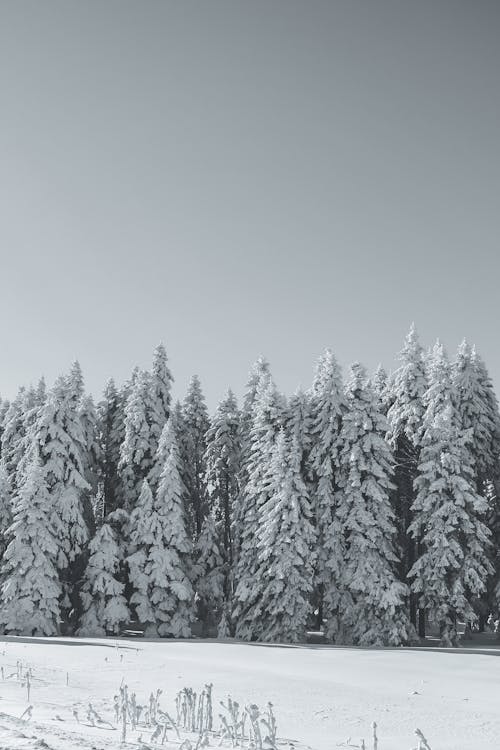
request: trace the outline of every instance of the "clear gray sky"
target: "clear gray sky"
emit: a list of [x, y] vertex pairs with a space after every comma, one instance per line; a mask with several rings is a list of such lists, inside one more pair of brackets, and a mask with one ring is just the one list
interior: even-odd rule
[[439, 335], [452, 352], [464, 336], [475, 342], [500, 386], [498, 290], [500, 282], [500, 3], [496, 0], [198, 0], [32, 0], [0, 0], [0, 392], [10, 398], [19, 384], [34, 381], [43, 372], [50, 382], [78, 356], [90, 390], [98, 394], [109, 375], [123, 381], [134, 365], [147, 366], [156, 342], [166, 342], [179, 396], [193, 371], [199, 373], [211, 408], [230, 384], [240, 394], [252, 361], [262, 352], [270, 359], [277, 383], [287, 392], [309, 384], [314, 360], [325, 346], [331, 346], [344, 366], [358, 358], [372, 369], [380, 360], [390, 369], [412, 319], [426, 345]]

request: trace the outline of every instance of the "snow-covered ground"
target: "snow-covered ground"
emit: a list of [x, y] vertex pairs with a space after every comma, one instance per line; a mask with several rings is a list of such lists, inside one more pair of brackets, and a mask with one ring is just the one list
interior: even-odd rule
[[[352, 745], [359, 745], [359, 737], [369, 739], [371, 721], [378, 723], [379, 750], [406, 750], [417, 745], [413, 728], [422, 728], [433, 750], [478, 750], [500, 746], [500, 650], [486, 647], [445, 651], [433, 648], [368, 650], [309, 645], [299, 647], [203, 641], [179, 641], [43, 639], [3, 638], [0, 643], [0, 662], [4, 679], [0, 681], [0, 750], [39, 748], [96, 750], [120, 747], [119, 731], [111, 727], [98, 728], [87, 725], [86, 710], [89, 700], [100, 715], [114, 725], [113, 698], [123, 680], [143, 703], [153, 689], [162, 688], [161, 704], [175, 716], [175, 695], [184, 685], [200, 690], [206, 682], [214, 683], [214, 704], [230, 695], [243, 704], [273, 702], [278, 722], [278, 736], [288, 745], [334, 750], [351, 738]], [[33, 707], [30, 720], [19, 720], [28, 705], [26, 684], [17, 679], [17, 662], [33, 670], [30, 703]], [[150, 731], [144, 730], [129, 735], [130, 747], [155, 747], [149, 743]], [[169, 740], [175, 742], [175, 734], [170, 731]]]

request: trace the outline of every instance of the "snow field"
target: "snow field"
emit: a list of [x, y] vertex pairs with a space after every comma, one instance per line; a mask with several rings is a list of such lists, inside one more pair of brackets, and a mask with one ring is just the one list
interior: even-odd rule
[[[213, 682], [214, 727], [219, 728], [220, 701], [226, 701], [228, 694], [243, 706], [256, 702], [263, 710], [269, 700], [274, 705], [280, 746], [322, 750], [359, 745], [363, 736], [371, 749], [371, 722], [377, 721], [380, 750], [408, 750], [417, 746], [414, 729], [420, 727], [433, 750], [475, 750], [497, 747], [500, 736], [500, 650], [470, 649], [443, 651], [436, 649], [359, 649], [324, 647], [300, 647], [204, 641], [177, 641], [41, 639], [4, 638], [0, 654], [5, 679], [0, 681], [0, 748], [25, 750], [37, 747], [80, 749], [121, 748], [119, 729], [91, 727], [86, 719], [89, 701], [101, 717], [115, 727], [113, 699], [124, 682], [139, 702], [145, 705], [151, 692], [161, 688], [160, 705], [175, 717], [175, 695], [186, 685], [199, 692], [207, 682]], [[30, 721], [18, 721], [28, 706], [25, 681], [16, 679], [17, 662], [32, 670], [31, 696], [32, 714]], [[126, 746], [150, 748], [151, 729], [128, 733]], [[168, 732], [169, 747], [179, 747], [180, 743], [173, 731]], [[210, 744], [215, 748], [220, 740], [214, 737]]]

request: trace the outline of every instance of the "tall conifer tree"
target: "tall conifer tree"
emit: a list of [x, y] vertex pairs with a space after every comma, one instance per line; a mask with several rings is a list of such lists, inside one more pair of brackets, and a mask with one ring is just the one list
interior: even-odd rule
[[362, 646], [396, 646], [408, 642], [412, 635], [412, 629], [404, 607], [404, 598], [407, 592], [407, 586], [396, 579], [396, 525], [390, 498], [392, 487], [393, 458], [385, 437], [387, 422], [380, 408], [376, 394], [367, 382], [365, 369], [360, 365], [354, 363], [346, 390], [347, 409], [343, 417], [341, 437], [339, 495], [338, 509], [344, 538], [345, 556], [341, 576], [341, 627], [336, 640]]
[[33, 446], [22, 484], [16, 490], [13, 503], [14, 510], [12, 527], [8, 530], [9, 543], [4, 555], [0, 599], [0, 624], [6, 634], [32, 636], [53, 636], [59, 632], [61, 586], [54, 562], [58, 551], [58, 544], [52, 531], [51, 516], [51, 499], [47, 488], [44, 471], [40, 464], [37, 446]]
[[[424, 353], [419, 341], [415, 326], [412, 324], [400, 355], [401, 365], [392, 378], [391, 389], [391, 404], [387, 413], [389, 425], [387, 437], [393, 450], [395, 463], [394, 476], [395, 489], [392, 494], [398, 531], [398, 544], [401, 561], [399, 568], [400, 581], [406, 582], [408, 574], [419, 552], [420, 539], [412, 537], [407, 533], [413, 519], [411, 508], [415, 499], [414, 483], [418, 470], [422, 436], [422, 425], [425, 408], [424, 397], [427, 385]], [[408, 603], [410, 619], [417, 626], [417, 612], [416, 597], [410, 594]], [[425, 617], [421, 611], [418, 624], [420, 636], [425, 636]]]
[[457, 394], [453, 387], [450, 366], [442, 345], [438, 341], [429, 360], [429, 384], [425, 396], [424, 431], [418, 476], [415, 481], [416, 497], [413, 506], [414, 519], [409, 529], [414, 537], [422, 536], [423, 549], [409, 573], [413, 588], [432, 620], [439, 625], [442, 644], [449, 646], [458, 644], [457, 618], [461, 618], [470, 625], [476, 618], [471, 605], [472, 599], [485, 593], [487, 576], [493, 571], [488, 556], [490, 533], [482, 520], [487, 509], [487, 501], [477, 493], [473, 456], [471, 452], [472, 431], [462, 427], [462, 418], [456, 408]]
[[338, 495], [340, 434], [345, 406], [341, 371], [332, 352], [327, 349], [318, 361], [311, 392], [311, 425], [312, 443], [310, 455], [310, 461], [313, 474], [313, 499], [314, 519], [318, 541], [318, 549], [315, 578], [318, 628], [322, 627], [324, 616], [328, 622], [329, 633], [331, 638], [338, 622], [339, 592], [339, 583], [343, 561], [342, 536], [339, 521], [337, 505]]

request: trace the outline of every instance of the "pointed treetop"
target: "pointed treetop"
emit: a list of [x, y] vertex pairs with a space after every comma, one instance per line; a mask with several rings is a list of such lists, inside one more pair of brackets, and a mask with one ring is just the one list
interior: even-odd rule
[[407, 335], [402, 349], [399, 355], [399, 359], [406, 362], [422, 357], [423, 351], [416, 328], [413, 322]]
[[82, 398], [84, 393], [84, 382], [82, 370], [79, 361], [75, 360], [72, 365], [70, 370], [69, 379], [75, 394], [76, 398]]
[[352, 394], [356, 391], [365, 387], [367, 383], [367, 372], [365, 366], [358, 362], [354, 362], [350, 367], [350, 377], [346, 386], [346, 394]]
[[113, 377], [110, 377], [107, 381], [104, 387], [103, 394], [106, 399], [109, 400], [116, 398], [118, 392], [115, 381]]

